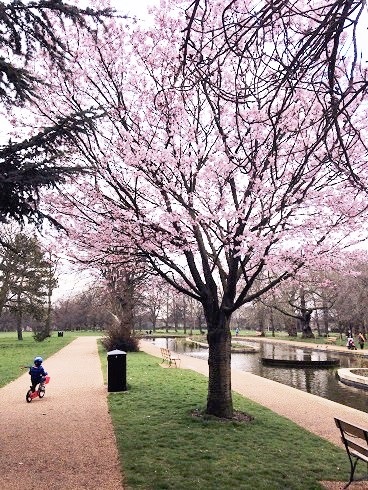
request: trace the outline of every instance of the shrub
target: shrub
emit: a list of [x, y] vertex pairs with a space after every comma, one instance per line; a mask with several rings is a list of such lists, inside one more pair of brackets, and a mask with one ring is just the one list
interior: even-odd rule
[[116, 349], [121, 350], [127, 352], [139, 352], [138, 339], [135, 337], [124, 335], [120, 332], [113, 331], [108, 333], [108, 335], [101, 340], [102, 345], [104, 346], [107, 351], [115, 350]]
[[35, 341], [40, 342], [44, 341], [46, 338], [51, 337], [50, 333], [46, 331], [42, 330], [38, 331], [34, 331], [33, 333], [33, 337]]

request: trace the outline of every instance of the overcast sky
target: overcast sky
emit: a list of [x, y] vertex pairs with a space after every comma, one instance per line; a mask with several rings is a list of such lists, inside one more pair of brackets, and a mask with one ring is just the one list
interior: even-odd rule
[[147, 12], [147, 7], [154, 5], [159, 5], [159, 0], [110, 0], [112, 7], [116, 9], [120, 13], [126, 15], [135, 15], [140, 18], [144, 18]]

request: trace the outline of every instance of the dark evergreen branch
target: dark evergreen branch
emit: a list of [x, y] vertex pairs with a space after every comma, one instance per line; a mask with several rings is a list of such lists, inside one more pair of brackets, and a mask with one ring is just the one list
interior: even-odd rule
[[51, 188], [56, 186], [72, 175], [84, 171], [81, 166], [62, 166], [59, 162], [79, 135], [88, 133], [92, 129], [95, 119], [101, 115], [90, 110], [68, 116], [56, 122], [54, 126], [46, 128], [31, 138], [20, 142], [11, 142], [7, 145], [0, 147], [0, 222], [7, 222], [10, 218], [22, 223], [26, 219], [40, 224], [46, 216], [55, 226], [59, 224], [38, 210], [41, 188]]

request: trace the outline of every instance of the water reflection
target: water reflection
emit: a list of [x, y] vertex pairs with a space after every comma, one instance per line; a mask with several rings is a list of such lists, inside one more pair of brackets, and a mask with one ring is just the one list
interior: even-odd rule
[[[308, 358], [314, 360], [324, 360], [338, 357], [340, 361], [340, 367], [360, 367], [362, 361], [359, 357], [323, 351], [313, 351], [287, 345], [262, 342], [252, 342], [248, 344], [258, 347], [259, 352], [255, 354], [232, 354], [232, 367], [244, 371], [248, 371], [252, 373], [334, 401], [368, 413], [368, 392], [342, 384], [336, 377], [336, 369], [298, 369], [264, 366], [261, 362], [261, 357], [289, 359], [296, 359], [300, 360]], [[200, 348], [181, 339], [166, 338], [154, 339], [155, 345], [187, 354], [202, 359], [207, 359], [208, 353], [207, 349]]]

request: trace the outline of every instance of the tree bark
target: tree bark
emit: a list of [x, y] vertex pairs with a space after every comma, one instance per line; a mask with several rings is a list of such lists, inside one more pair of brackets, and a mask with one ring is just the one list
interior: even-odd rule
[[265, 312], [263, 308], [259, 306], [258, 311], [258, 323], [260, 334], [263, 338], [265, 335], [265, 316]]
[[270, 311], [270, 322], [272, 334], [272, 337], [275, 337], [275, 325], [274, 318], [273, 309], [271, 306]]
[[323, 319], [324, 329], [326, 336], [329, 334], [329, 314], [326, 299], [325, 301], [325, 297], [323, 300], [323, 308], [324, 306], [323, 313]]
[[231, 343], [230, 318], [223, 317], [215, 324], [208, 324], [208, 331], [207, 338], [209, 346], [209, 355], [208, 359], [209, 371], [209, 381], [206, 413], [218, 417], [231, 419], [233, 415], [233, 409], [231, 387]]
[[302, 317], [301, 315], [300, 321], [302, 332], [302, 338], [314, 338], [314, 335], [311, 328], [310, 323], [311, 314], [309, 310], [305, 312], [302, 312]]
[[18, 311], [16, 315], [17, 321], [17, 336], [18, 340], [23, 340], [22, 327], [22, 312]]
[[306, 307], [305, 293], [303, 288], [301, 288], [300, 293], [301, 302], [300, 311], [301, 313], [299, 318], [301, 326], [302, 332], [302, 338], [314, 338], [314, 335], [310, 326], [310, 322], [312, 313], [313, 310]]
[[186, 299], [184, 295], [183, 297], [183, 329], [185, 336], [187, 332], [187, 308]]
[[50, 334], [51, 328], [51, 324], [52, 304], [51, 300], [52, 294], [52, 289], [50, 288], [48, 292], [48, 299], [46, 315], [44, 330], [44, 334], [45, 338], [49, 337], [52, 335]]

